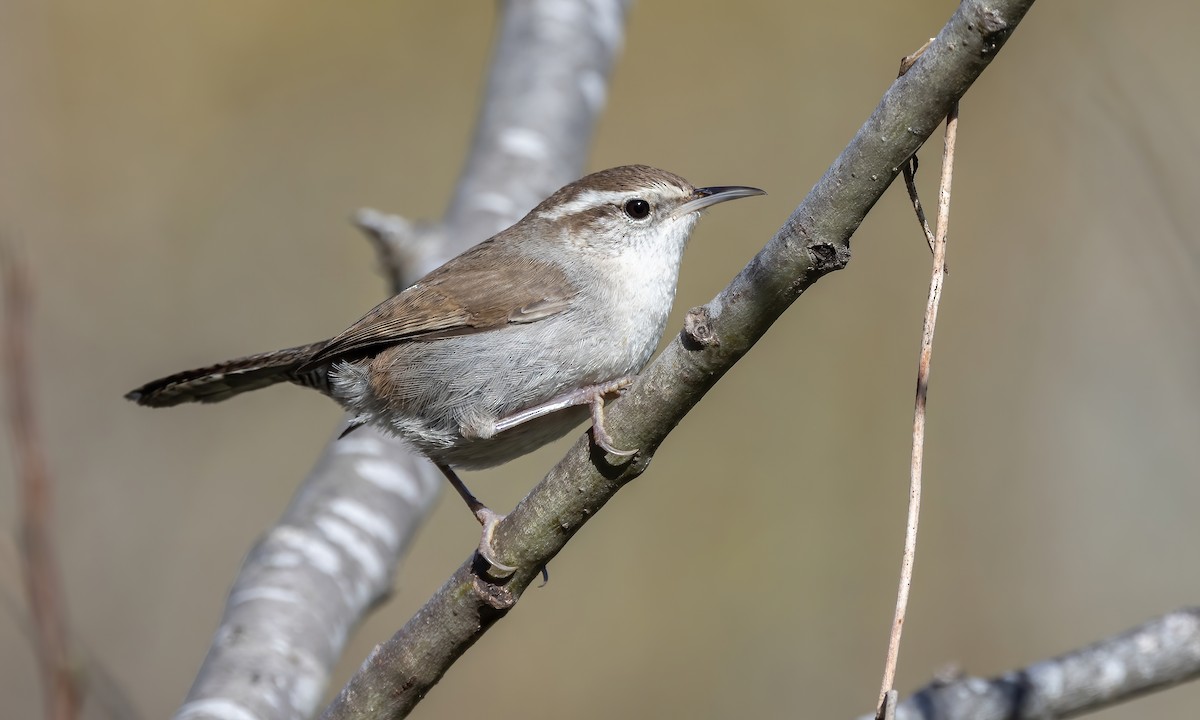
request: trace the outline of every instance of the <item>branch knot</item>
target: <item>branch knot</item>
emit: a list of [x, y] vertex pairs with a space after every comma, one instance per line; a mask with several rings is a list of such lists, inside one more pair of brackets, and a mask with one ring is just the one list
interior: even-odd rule
[[715, 347], [720, 345], [720, 341], [711, 322], [711, 316], [707, 306], [699, 306], [691, 308], [685, 317], [683, 331], [683, 338], [685, 345], [689, 349], [697, 350], [709, 347]]
[[842, 269], [847, 265], [850, 259], [850, 252], [848, 244], [838, 245], [827, 242], [815, 242], [807, 247], [813, 264], [813, 269], [822, 275], [831, 272]]

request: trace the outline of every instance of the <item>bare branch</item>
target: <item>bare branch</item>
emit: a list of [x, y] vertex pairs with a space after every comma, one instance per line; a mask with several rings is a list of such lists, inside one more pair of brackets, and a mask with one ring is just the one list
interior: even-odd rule
[[1185, 608], [1158, 618], [1130, 631], [1056, 658], [1043, 661], [992, 679], [966, 677], [947, 682], [935, 682], [898, 704], [895, 720], [1036, 720], [1077, 716], [1200, 677], [1200, 608]]
[[392, 291], [397, 294], [406, 287], [409, 279], [417, 275], [411, 269], [422, 265], [422, 250], [438, 245], [437, 239], [423, 236], [429, 233], [412, 222], [402, 217], [363, 207], [355, 214], [354, 222], [372, 241], [377, 253], [379, 266], [389, 279]]
[[[398, 442], [366, 426], [341, 442], [330, 442], [277, 525], [269, 530], [249, 555], [231, 591], [220, 626], [198, 676], [176, 718], [203, 718], [236, 712], [262, 719], [306, 717], [314, 712], [351, 629], [392, 587], [392, 571], [441, 489], [442, 481], [428, 461], [408, 453]], [[550, 192], [581, 174], [596, 118], [603, 105], [609, 74], [622, 40], [627, 0], [596, 0], [586, 3], [563, 3], [556, 0], [510, 0], [502, 4], [495, 52], [473, 146], [449, 210], [440, 224], [413, 228], [414, 236], [398, 262], [386, 262], [395, 286], [401, 286], [512, 222]]]
[[863, 127], [775, 236], [715, 300], [691, 313], [688, 333], [681, 333], [623, 396], [606, 410], [608, 428], [618, 446], [642, 450], [633, 460], [613, 465], [582, 437], [567, 455], [496, 528], [494, 546], [499, 560], [520, 569], [502, 585], [489, 580], [473, 567], [474, 558], [466, 561], [414, 617], [388, 641], [378, 647], [326, 713], [325, 718], [402, 718], [423, 698], [457, 658], [513, 606], [541, 568], [559, 552], [569, 540], [622, 486], [644, 472], [655, 450], [686, 413], [743, 356], [798, 296], [825, 274], [844, 267], [849, 259], [849, 238], [907, 160], [930, 135], [993, 58], [1031, 5], [1033, 0], [965, 0], [934, 43], [907, 74], [895, 82]]
[[15, 455], [20, 496], [20, 552], [30, 615], [33, 621], [33, 643], [38, 659], [44, 698], [45, 717], [49, 720], [72, 720], [80, 715], [82, 692], [71, 660], [67, 619], [53, 537], [53, 487], [39, 435], [33, 398], [33, 378], [29, 344], [32, 295], [27, 271], [6, 245], [0, 244], [0, 282], [3, 286], [5, 308], [3, 334], [4, 355], [3, 376], [7, 379], [8, 423]]

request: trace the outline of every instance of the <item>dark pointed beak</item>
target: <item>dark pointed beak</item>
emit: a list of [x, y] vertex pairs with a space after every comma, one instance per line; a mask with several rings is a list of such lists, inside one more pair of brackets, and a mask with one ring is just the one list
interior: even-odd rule
[[698, 188], [694, 191], [693, 198], [679, 206], [673, 214], [678, 217], [694, 212], [698, 212], [713, 205], [730, 200], [759, 195], [766, 195], [765, 191], [757, 188], [745, 186], [715, 186]]

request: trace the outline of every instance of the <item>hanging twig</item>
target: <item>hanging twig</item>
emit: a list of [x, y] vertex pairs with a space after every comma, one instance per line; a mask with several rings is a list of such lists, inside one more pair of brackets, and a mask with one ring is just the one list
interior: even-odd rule
[[942, 171], [939, 192], [937, 227], [932, 239], [933, 265], [923, 326], [915, 401], [908, 515], [898, 592], [879, 700], [877, 717], [881, 719], [889, 715], [896, 701], [887, 702], [889, 693], [893, 688], [900, 643], [912, 579], [920, 511], [927, 393], [933, 341], [945, 272], [946, 243], [958, 114], [958, 106], [955, 102], [947, 116]]
[[934, 233], [928, 224], [915, 182], [915, 175], [919, 164], [916, 154], [904, 164], [902, 171], [904, 181], [918, 221], [921, 227], [931, 253], [934, 253], [935, 240]]
[[[918, 221], [921, 226], [931, 253], [934, 251], [934, 235], [928, 224], [915, 182], [915, 176], [919, 165], [918, 158], [915, 153], [903, 164], [902, 171], [905, 186]], [[914, 65], [917, 60], [930, 46], [934, 42], [933, 37], [911, 54], [901, 59], [898, 77], [903, 76]]]

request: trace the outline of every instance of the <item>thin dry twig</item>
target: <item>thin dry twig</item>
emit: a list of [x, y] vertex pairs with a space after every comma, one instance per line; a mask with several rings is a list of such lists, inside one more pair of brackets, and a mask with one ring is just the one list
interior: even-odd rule
[[908, 72], [929, 47], [935, 42], [936, 38], [929, 38], [924, 44], [915, 51], [901, 59], [900, 65], [898, 73], [898, 77], [903, 75]]
[[942, 171], [939, 194], [937, 229], [933, 237], [933, 265], [923, 326], [915, 403], [910, 478], [909, 504], [900, 581], [879, 699], [877, 717], [883, 718], [889, 705], [887, 698], [893, 687], [900, 643], [912, 579], [920, 511], [927, 393], [933, 341], [945, 272], [946, 244], [959, 105], [955, 103], [947, 116]]
[[904, 165], [902, 171], [905, 184], [918, 221], [926, 238], [930, 251], [934, 253], [935, 239], [934, 234], [927, 221], [915, 182], [915, 175], [918, 168], [918, 160], [915, 154]]
[[31, 292], [27, 273], [12, 251], [0, 243], [0, 268], [5, 300], [4, 327], [4, 375], [8, 381], [7, 403], [9, 429], [16, 461], [20, 500], [20, 552], [30, 612], [34, 627], [33, 642], [38, 659], [44, 695], [45, 717], [51, 720], [71, 720], [79, 716], [82, 694], [71, 660], [65, 609], [53, 541], [52, 524], [52, 486], [36, 425], [32, 392], [33, 383], [29, 349]]
[[[916, 216], [925, 236], [931, 253], [934, 251], [934, 235], [928, 224], [915, 182], [915, 177], [919, 164], [917, 155], [913, 154], [903, 165], [902, 172], [906, 188]], [[902, 76], [908, 72], [936, 39], [931, 38], [915, 51], [901, 59], [900, 66], [897, 77]]]

